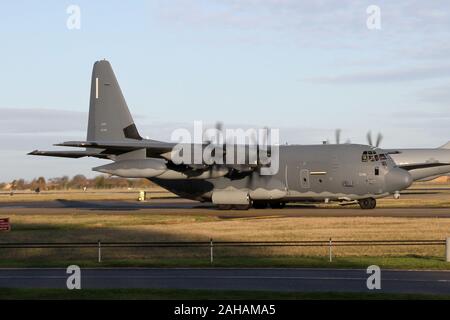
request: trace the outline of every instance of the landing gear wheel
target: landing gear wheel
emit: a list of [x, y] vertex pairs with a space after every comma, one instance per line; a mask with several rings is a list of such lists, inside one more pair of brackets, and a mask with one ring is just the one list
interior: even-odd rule
[[284, 208], [286, 203], [284, 202], [271, 202], [270, 205], [271, 208], [274, 209], [280, 209]]
[[263, 209], [267, 208], [268, 204], [267, 202], [263, 201], [254, 201], [253, 204], [253, 208], [258, 209]]
[[359, 206], [360, 204], [361, 209], [374, 209], [376, 206], [376, 200], [373, 198], [368, 198], [364, 199], [358, 200]]

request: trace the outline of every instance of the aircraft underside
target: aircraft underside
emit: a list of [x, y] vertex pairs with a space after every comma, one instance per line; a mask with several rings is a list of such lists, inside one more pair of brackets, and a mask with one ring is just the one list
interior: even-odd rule
[[[227, 182], [228, 185], [226, 189], [222, 189], [216, 188], [214, 182], [203, 180], [193, 180], [189, 181], [183, 180], [167, 180], [155, 178], [149, 178], [149, 180], [171, 192], [183, 198], [189, 199], [202, 202], [209, 202], [214, 204], [220, 209], [232, 209], [245, 210], [253, 207], [257, 209], [269, 208], [278, 209], [284, 208], [287, 203], [326, 203], [337, 202], [341, 204], [358, 204], [364, 209], [373, 209], [376, 205], [376, 198], [381, 198], [389, 195], [388, 193], [378, 194], [379, 195], [367, 194], [361, 195], [324, 192], [319, 193], [312, 191], [304, 192], [300, 192], [293, 190], [284, 190], [285, 195], [281, 197], [270, 197], [270, 190], [267, 190], [267, 197], [252, 198], [250, 195], [256, 190], [241, 189], [230, 187], [230, 181]], [[280, 189], [277, 194], [281, 194]]]

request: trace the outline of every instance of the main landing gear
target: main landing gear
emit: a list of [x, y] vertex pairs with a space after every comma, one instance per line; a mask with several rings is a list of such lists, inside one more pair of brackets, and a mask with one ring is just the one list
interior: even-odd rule
[[285, 202], [271, 201], [270, 202], [264, 201], [254, 201], [253, 204], [253, 208], [258, 209], [264, 209], [268, 207], [269, 206], [273, 209], [280, 209], [284, 208], [286, 204]]
[[368, 198], [364, 199], [358, 200], [359, 206], [360, 204], [361, 209], [374, 209], [376, 206], [376, 200], [373, 198]]

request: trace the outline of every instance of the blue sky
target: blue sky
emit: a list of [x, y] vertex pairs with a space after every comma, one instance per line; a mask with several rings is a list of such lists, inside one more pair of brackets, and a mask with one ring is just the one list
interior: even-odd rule
[[[0, 104], [0, 144], [2, 152], [0, 182], [22, 177], [29, 179], [41, 175], [48, 177], [79, 173], [93, 175], [90, 169], [102, 162], [94, 159], [73, 160], [31, 157], [24, 154], [34, 149], [52, 149], [52, 143], [85, 139], [91, 69], [94, 61], [104, 58], [110, 60], [141, 134], [152, 138], [169, 140], [171, 130], [180, 127], [191, 128], [194, 120], [202, 120], [211, 124], [219, 120], [226, 126], [247, 126], [279, 128], [283, 142], [310, 144], [333, 138], [336, 127], [343, 130], [342, 137], [356, 143], [364, 143], [367, 130], [384, 134], [383, 147], [436, 147], [450, 140], [450, 3], [446, 1], [309, 1], [287, 0], [210, 0], [133, 1], [131, 5], [123, 1], [74, 1], [12, 1], [0, 4], [0, 85], [2, 89]], [[369, 30], [366, 26], [366, 8], [373, 4], [381, 8], [381, 30]], [[67, 8], [72, 3], [81, 8], [81, 30], [70, 30], [66, 28]]]

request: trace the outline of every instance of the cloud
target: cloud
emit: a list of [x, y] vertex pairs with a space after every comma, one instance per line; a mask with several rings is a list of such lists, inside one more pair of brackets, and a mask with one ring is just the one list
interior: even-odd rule
[[396, 118], [407, 119], [412, 119], [421, 120], [423, 121], [427, 119], [430, 120], [440, 119], [445, 120], [450, 119], [450, 111], [444, 111], [438, 112], [440, 111], [431, 112], [427, 110], [412, 110], [414, 111], [393, 112], [391, 115]]
[[419, 99], [422, 101], [431, 103], [436, 104], [441, 104], [447, 106], [447, 108], [450, 107], [450, 82], [449, 84], [430, 88], [428, 88], [421, 90], [418, 94]]
[[382, 70], [378, 69], [374, 70], [357, 72], [339, 75], [323, 76], [307, 78], [304, 80], [319, 83], [346, 84], [376, 83], [411, 81], [430, 79], [443, 78], [450, 77], [450, 68], [449, 64], [444, 66], [407, 67], [399, 69], [388, 69]]
[[203, 27], [214, 28], [221, 27], [252, 30], [256, 29], [263, 30], [284, 31], [288, 30], [324, 32], [353, 28], [359, 25], [365, 29], [366, 5], [358, 2], [352, 3], [347, 3], [340, 1], [308, 1], [286, 0], [180, 0], [168, 1], [158, 1], [159, 18], [163, 21], [195, 27]]
[[[343, 1], [339, 0], [313, 1], [283, 0], [175, 0], [171, 1], [159, 0], [158, 5], [158, 10], [160, 17], [173, 23], [179, 23], [196, 26], [243, 28], [261, 28], [279, 31], [283, 30], [312, 31], [311, 37], [324, 32], [340, 33], [344, 31], [355, 33], [366, 32], [367, 7], [373, 3], [366, 1]], [[376, 3], [381, 9], [382, 24], [386, 24], [386, 30], [396, 32], [410, 32], [412, 28], [419, 32], [440, 31], [448, 27], [448, 22], [450, 18], [450, 6], [447, 1], [427, 2], [419, 0], [399, 1], [385, 1], [381, 0]]]
[[86, 112], [66, 110], [39, 108], [0, 108], [0, 114], [2, 115], [0, 119], [0, 134], [20, 134], [29, 133], [40, 134], [60, 132], [68, 132], [73, 131], [82, 132], [86, 132], [86, 128], [88, 116]]

